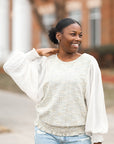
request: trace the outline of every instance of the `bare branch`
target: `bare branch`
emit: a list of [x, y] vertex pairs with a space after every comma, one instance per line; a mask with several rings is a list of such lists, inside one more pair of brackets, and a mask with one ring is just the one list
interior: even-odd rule
[[[35, 0], [29, 0], [30, 3], [32, 7], [33, 12], [36, 18], [37, 22], [39, 25], [42, 31], [46, 37], [50, 45], [53, 46], [49, 39], [47, 30], [42, 20], [42, 16], [38, 11], [38, 4], [35, 3]], [[56, 21], [60, 21], [59, 20], [66, 17], [67, 16], [66, 5], [66, 0], [53, 0], [53, 2], [55, 6], [55, 11]]]
[[38, 5], [37, 7], [34, 0], [29, 0], [30, 3], [32, 7], [33, 12], [36, 18], [37, 22], [39, 25], [41, 29], [48, 41], [51, 46], [52, 44], [49, 39], [48, 34], [48, 32], [44, 24], [43, 25], [42, 16], [38, 11]]
[[29, 1], [31, 4], [33, 12], [36, 18], [37, 22], [41, 28], [44, 33], [47, 32], [47, 31], [42, 21], [42, 16], [38, 11], [38, 5], [37, 7], [34, 0], [29, 0]]
[[66, 4], [66, 0], [54, 0], [55, 10], [56, 8], [55, 12], [57, 21], [59, 21], [61, 19], [66, 17], [67, 15]]

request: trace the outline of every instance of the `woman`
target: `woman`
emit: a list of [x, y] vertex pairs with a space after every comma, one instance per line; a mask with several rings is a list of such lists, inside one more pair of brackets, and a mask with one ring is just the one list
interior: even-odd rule
[[58, 49], [51, 48], [41, 49], [34, 49], [25, 54], [21, 52], [15, 52], [4, 65], [4, 69], [13, 79], [17, 84], [31, 99], [35, 101], [36, 105], [37, 118], [35, 124], [35, 144], [90, 144], [92, 143], [97, 144], [101, 144], [103, 140], [103, 134], [107, 132], [108, 128], [107, 120], [104, 101], [104, 97], [101, 76], [100, 70], [97, 62], [94, 57], [86, 53], [82, 54], [78, 53], [78, 50], [82, 40], [82, 31], [81, 26], [75, 19], [65, 18], [58, 22], [55, 28], [52, 28], [49, 32], [49, 38], [54, 44], [58, 44]]

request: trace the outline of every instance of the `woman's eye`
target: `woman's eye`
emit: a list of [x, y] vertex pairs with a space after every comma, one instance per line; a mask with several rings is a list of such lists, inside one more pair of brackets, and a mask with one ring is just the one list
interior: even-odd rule
[[82, 37], [84, 35], [80, 34], [79, 37]]
[[75, 33], [71, 33], [72, 37], [73, 36], [77, 35]]

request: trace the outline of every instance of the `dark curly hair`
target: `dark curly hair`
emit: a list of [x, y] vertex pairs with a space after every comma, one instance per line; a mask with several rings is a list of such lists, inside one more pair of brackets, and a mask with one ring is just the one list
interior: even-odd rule
[[62, 32], [63, 29], [71, 24], [77, 23], [81, 28], [81, 24], [77, 21], [75, 19], [69, 18], [65, 18], [61, 20], [60, 20], [55, 27], [52, 27], [49, 31], [48, 35], [50, 40], [55, 44], [58, 44], [58, 40], [56, 38], [56, 33], [58, 32]]

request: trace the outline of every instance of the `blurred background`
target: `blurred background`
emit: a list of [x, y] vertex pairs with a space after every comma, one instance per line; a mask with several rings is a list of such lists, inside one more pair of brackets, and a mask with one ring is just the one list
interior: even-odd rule
[[[70, 17], [75, 19], [81, 23], [83, 32], [83, 41], [80, 50], [81, 54], [85, 52], [94, 56], [97, 60], [99, 64], [101, 71], [103, 83], [105, 97], [106, 107], [108, 115], [110, 129], [108, 134], [105, 138], [106, 140], [104, 143], [112, 144], [114, 141], [113, 134], [114, 136], [114, 126], [113, 122], [114, 118], [114, 0], [0, 0], [0, 109], [0, 139], [2, 142], [2, 144], [11, 144], [15, 143], [14, 136], [15, 133], [16, 144], [33, 143], [33, 137], [31, 137], [33, 130], [32, 126], [29, 128], [30, 124], [32, 125], [33, 119], [35, 116], [33, 107], [35, 106], [27, 99], [25, 103], [26, 96], [17, 86], [12, 80], [3, 70], [2, 66], [9, 56], [11, 52], [15, 50], [19, 50], [25, 52], [30, 51], [33, 47], [36, 48], [57, 47], [51, 43], [48, 38], [48, 30], [57, 23], [57, 21], [61, 19], [66, 17]], [[26, 130], [24, 132], [19, 128], [23, 126]], [[22, 141], [18, 141], [17, 138], [22, 139]], [[25, 122], [25, 118], [28, 118]], [[23, 135], [25, 137], [20, 137]]]

